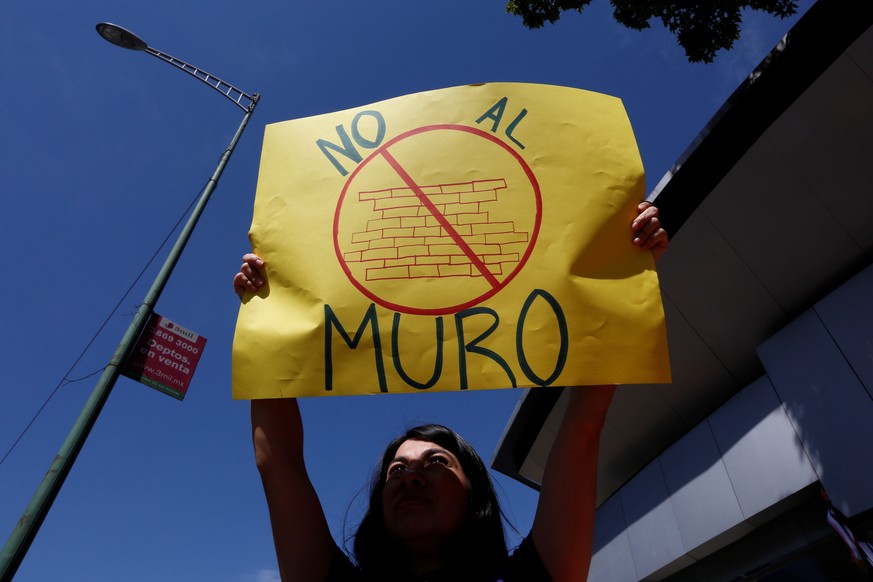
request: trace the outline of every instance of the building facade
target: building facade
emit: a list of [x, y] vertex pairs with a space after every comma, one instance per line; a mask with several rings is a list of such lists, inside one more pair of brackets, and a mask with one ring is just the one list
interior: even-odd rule
[[[856, 534], [870, 538], [873, 528], [873, 47], [873, 3], [819, 0], [719, 111], [673, 169], [652, 192], [671, 238], [671, 248], [658, 265], [667, 322], [674, 382], [665, 386], [621, 386], [615, 396], [601, 444], [594, 553], [589, 580], [868, 580], [826, 518], [826, 494]], [[562, 410], [560, 390], [540, 389], [527, 392], [507, 427], [493, 467], [536, 487]]]

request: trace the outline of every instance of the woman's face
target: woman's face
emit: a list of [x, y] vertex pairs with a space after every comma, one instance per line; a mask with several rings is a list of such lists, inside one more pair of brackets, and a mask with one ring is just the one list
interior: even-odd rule
[[392, 538], [401, 543], [407, 542], [416, 544], [425, 542], [442, 548], [463, 526], [468, 510], [469, 482], [456, 456], [442, 447], [428, 441], [406, 440], [398, 449], [393, 460], [389, 463], [382, 494], [384, 523], [387, 531]]

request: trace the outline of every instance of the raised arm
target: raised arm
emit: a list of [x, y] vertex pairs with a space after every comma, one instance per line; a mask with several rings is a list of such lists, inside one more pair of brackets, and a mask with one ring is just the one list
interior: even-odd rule
[[569, 387], [569, 402], [546, 464], [532, 532], [534, 544], [554, 582], [584, 582], [587, 576], [592, 553], [596, 489], [596, 474], [600, 436], [615, 386]]
[[[569, 387], [569, 402], [546, 463], [532, 534], [535, 546], [555, 582], [581, 582], [586, 580], [592, 554], [599, 446], [607, 412], [615, 390], [615, 386]], [[661, 226], [657, 208], [647, 201], [638, 205], [638, 215], [630, 225], [633, 233], [632, 243], [643, 250], [651, 250], [656, 260], [667, 250], [669, 243], [667, 234]]]
[[[319, 500], [306, 471], [303, 450], [303, 427], [298, 405], [295, 399], [265, 399], [251, 401], [251, 418], [254, 453], [267, 501], [280, 574], [283, 581], [320, 581], [326, 579], [335, 545], [333, 541]], [[239, 273], [233, 278], [234, 288], [241, 300], [245, 292], [256, 292], [265, 282], [261, 272], [265, 262], [253, 254], [245, 254]]]
[[251, 401], [252, 436], [256, 462], [261, 478], [268, 506], [280, 574], [283, 581], [320, 581], [326, 579], [334, 546], [321, 505], [306, 471], [303, 455], [303, 429], [299, 409], [295, 399], [267, 399]]

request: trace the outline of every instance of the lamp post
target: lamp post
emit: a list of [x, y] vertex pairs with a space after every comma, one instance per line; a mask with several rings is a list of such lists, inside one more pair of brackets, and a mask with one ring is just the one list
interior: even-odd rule
[[214, 172], [201, 193], [196, 205], [117, 348], [33, 497], [0, 553], [0, 582], [11, 581], [68, 474], [138, 339], [146, 325], [159, 298], [231, 156], [259, 100], [258, 93], [249, 94], [194, 66], [148, 46], [141, 38], [126, 29], [110, 23], [99, 23], [95, 29], [105, 39], [120, 47], [146, 52], [188, 73], [221, 93], [244, 111], [245, 115], [230, 143], [222, 155]]

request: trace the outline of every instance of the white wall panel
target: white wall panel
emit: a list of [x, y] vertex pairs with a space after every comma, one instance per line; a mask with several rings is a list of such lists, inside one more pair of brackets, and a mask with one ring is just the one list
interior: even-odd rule
[[873, 471], [870, 464], [870, 448], [873, 441], [873, 402], [817, 315], [810, 310], [759, 347], [759, 355], [812, 464], [835, 504], [849, 516], [873, 506]]
[[595, 520], [594, 541], [594, 552], [588, 578], [589, 582], [634, 582], [638, 579], [636, 573], [621, 502], [619, 496], [613, 496], [597, 509]]
[[749, 519], [818, 479], [769, 379], [765, 377], [754, 382], [730, 400], [710, 417], [709, 421], [744, 518]]
[[636, 572], [641, 579], [682, 557], [685, 553], [678, 527], [659, 462], [656, 460], [648, 465], [622, 488], [619, 495], [628, 527], [627, 531]]
[[710, 427], [705, 421], [693, 429], [662, 454], [660, 460], [674, 513], [685, 551], [698, 558], [694, 550], [726, 531], [742, 523], [744, 519]]
[[873, 266], [868, 267], [815, 306], [815, 310], [832, 336], [854, 371], [865, 386], [867, 392], [873, 399]]

